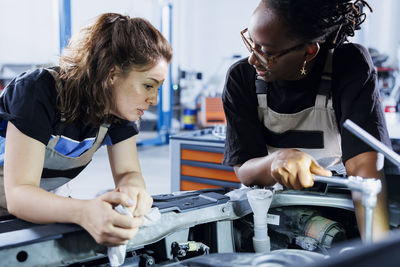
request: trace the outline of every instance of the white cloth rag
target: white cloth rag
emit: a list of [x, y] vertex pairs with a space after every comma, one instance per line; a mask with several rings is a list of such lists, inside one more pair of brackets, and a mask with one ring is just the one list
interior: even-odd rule
[[[108, 247], [107, 253], [111, 267], [115, 267], [119, 266], [123, 264], [125, 260], [126, 250], [126, 245], [120, 245], [118, 246]], [[133, 217], [132, 213], [130, 212], [128, 208], [120, 204], [114, 208], [114, 209], [121, 214], [127, 215], [131, 217]]]
[[[125, 260], [126, 250], [126, 245], [119, 245], [121, 246], [108, 247], [107, 253], [111, 267], [117, 267], [123, 264]], [[154, 207], [149, 210], [149, 211], [144, 217], [143, 226], [149, 226], [155, 224], [161, 217], [161, 213], [160, 213], [158, 208]], [[133, 217], [131, 212], [130, 212], [128, 208], [120, 204], [114, 208], [117, 212]]]

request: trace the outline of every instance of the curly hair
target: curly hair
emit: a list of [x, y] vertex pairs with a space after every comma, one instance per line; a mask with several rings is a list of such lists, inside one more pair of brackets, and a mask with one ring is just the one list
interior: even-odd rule
[[107, 13], [98, 17], [93, 24], [82, 29], [78, 35], [72, 38], [60, 57], [60, 76], [64, 85], [57, 98], [57, 106], [69, 123], [78, 118], [83, 118], [94, 125], [110, 122], [112, 116], [108, 115], [110, 109], [113, 105], [113, 92], [110, 77], [112, 70], [119, 69], [125, 76], [133, 69], [144, 71], [149, 69], [162, 58], [170, 63], [172, 56], [172, 50], [170, 45], [160, 32], [146, 20], [141, 18], [133, 18], [113, 13]]
[[265, 5], [277, 14], [283, 17], [284, 21], [289, 28], [289, 34], [305, 42], [312, 42], [317, 41], [322, 43], [329, 48], [334, 48], [346, 41], [348, 36], [354, 36], [355, 30], [359, 30], [361, 25], [365, 20], [366, 14], [362, 12], [364, 5], [372, 12], [372, 9], [365, 0], [273, 0], [261, 0]]

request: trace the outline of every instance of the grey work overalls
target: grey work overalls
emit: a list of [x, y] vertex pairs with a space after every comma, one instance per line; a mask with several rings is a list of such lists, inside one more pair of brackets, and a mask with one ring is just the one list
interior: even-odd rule
[[[86, 166], [91, 160], [95, 152], [101, 145], [108, 131], [108, 125], [104, 124], [100, 126], [93, 145], [87, 150], [77, 157], [72, 157], [66, 156], [56, 151], [55, 147], [61, 136], [61, 131], [55, 135], [52, 135], [46, 147], [44, 164], [43, 168], [54, 170], [67, 170]], [[52, 178], [41, 178], [40, 187], [48, 191], [54, 190], [55, 189], [70, 181], [70, 178], [60, 177], [56, 177]], [[4, 190], [3, 167], [2, 165], [0, 168], [0, 216], [8, 214], [6, 211], [6, 202]], [[57, 91], [59, 91], [63, 86], [58, 73], [52, 69], [46, 69], [54, 78]], [[61, 117], [61, 123], [66, 119]], [[67, 196], [63, 192], [61, 195]]]
[[[329, 51], [326, 60], [314, 106], [293, 114], [286, 114], [278, 113], [269, 108], [267, 104], [267, 95], [266, 91], [257, 91], [258, 105], [258, 110], [259, 118], [267, 129], [274, 135], [278, 136], [290, 132], [314, 133], [318, 133], [323, 141], [323, 146], [318, 148], [294, 147], [313, 156], [323, 167], [331, 169], [341, 173], [345, 171], [342, 162], [341, 137], [338, 129], [337, 122], [334, 110], [332, 106], [331, 87], [332, 61], [333, 51]], [[267, 145], [268, 152], [269, 154], [281, 148], [271, 145]], [[298, 144], [302, 140], [295, 140]]]

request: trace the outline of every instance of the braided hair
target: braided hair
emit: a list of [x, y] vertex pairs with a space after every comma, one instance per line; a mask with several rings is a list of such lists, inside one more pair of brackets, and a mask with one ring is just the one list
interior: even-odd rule
[[334, 48], [346, 41], [348, 36], [354, 36], [355, 30], [359, 30], [361, 25], [365, 20], [366, 14], [362, 12], [364, 5], [372, 12], [372, 9], [365, 0], [262, 0], [266, 6], [278, 15], [282, 17], [289, 29], [289, 34], [305, 42], [312, 42], [317, 41], [328, 48]]

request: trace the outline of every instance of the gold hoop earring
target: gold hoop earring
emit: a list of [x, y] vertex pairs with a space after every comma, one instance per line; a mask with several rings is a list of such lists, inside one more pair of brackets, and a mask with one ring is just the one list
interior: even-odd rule
[[300, 71], [301, 76], [302, 75], [306, 75], [307, 74], [306, 67], [307, 62], [306, 59], [303, 63], [302, 67]]

